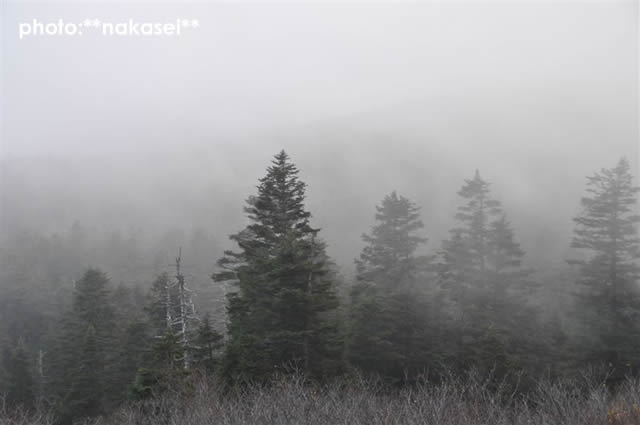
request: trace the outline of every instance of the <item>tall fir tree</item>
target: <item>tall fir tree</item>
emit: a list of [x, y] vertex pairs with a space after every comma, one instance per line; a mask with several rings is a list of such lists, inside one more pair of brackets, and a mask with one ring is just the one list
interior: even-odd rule
[[533, 318], [531, 309], [526, 307], [523, 296], [532, 289], [526, 277], [530, 272], [522, 267], [521, 261], [524, 254], [515, 240], [514, 233], [502, 210], [499, 202], [492, 198], [489, 185], [476, 171], [473, 179], [467, 179], [458, 194], [464, 201], [455, 216], [458, 225], [450, 231], [450, 239], [444, 241], [441, 254], [440, 275], [441, 284], [448, 294], [450, 309], [456, 331], [451, 334], [455, 339], [451, 341], [454, 364], [462, 368], [472, 366], [484, 371], [494, 370], [498, 374], [506, 373], [509, 369], [521, 366], [531, 345], [520, 335], [526, 335], [525, 329], [532, 329]]
[[114, 342], [115, 327], [114, 316], [114, 308], [111, 302], [110, 281], [100, 269], [89, 268], [75, 285], [71, 309], [62, 320], [60, 331], [45, 369], [48, 377], [48, 386], [56, 401], [56, 407], [65, 424], [100, 412], [114, 405], [121, 393], [117, 387], [118, 383], [113, 379], [116, 371], [117, 349]]
[[640, 300], [637, 286], [640, 273], [637, 261], [640, 256], [640, 240], [637, 227], [640, 218], [637, 214], [637, 194], [640, 189], [634, 185], [628, 161], [622, 158], [615, 167], [602, 170], [587, 178], [587, 195], [580, 200], [583, 210], [574, 220], [576, 226], [572, 247], [588, 252], [588, 259], [570, 262], [579, 265], [581, 273], [580, 283], [583, 289], [579, 305], [592, 337], [587, 350], [590, 360], [607, 363], [618, 377], [626, 373], [637, 373], [640, 363], [640, 329], [638, 325], [640, 318]]
[[311, 213], [306, 210], [304, 205], [306, 184], [297, 178], [299, 171], [282, 150], [275, 157], [265, 176], [259, 182], [257, 195], [249, 198], [244, 209], [251, 223], [246, 228], [229, 238], [239, 245], [239, 252], [227, 251], [217, 264], [225, 270], [212, 276], [217, 281], [232, 280], [236, 290], [228, 294], [228, 341], [222, 369], [224, 376], [244, 379], [263, 380], [282, 367], [293, 366], [313, 377], [320, 377], [338, 368], [341, 351], [336, 325], [332, 320], [331, 313], [339, 306], [324, 243], [317, 238], [319, 230], [310, 226]]
[[431, 306], [427, 301], [427, 295], [434, 296], [433, 286], [429, 289], [431, 257], [416, 255], [417, 248], [428, 240], [417, 233], [424, 227], [419, 215], [420, 209], [408, 199], [398, 195], [395, 191], [385, 197], [380, 205], [376, 206], [375, 223], [370, 234], [365, 234], [361, 237], [366, 244], [356, 262], [357, 268], [356, 282], [351, 291], [350, 325], [348, 355], [350, 362], [365, 373], [374, 373], [396, 382], [407, 378], [412, 379], [425, 370], [434, 366], [430, 344], [434, 341], [434, 316], [429, 317]]

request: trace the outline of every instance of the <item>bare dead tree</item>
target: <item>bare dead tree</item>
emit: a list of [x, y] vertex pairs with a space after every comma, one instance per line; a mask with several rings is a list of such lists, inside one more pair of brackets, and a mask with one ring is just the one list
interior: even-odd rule
[[181, 270], [182, 256], [182, 250], [180, 247], [175, 261], [176, 272], [175, 276], [176, 280], [175, 284], [178, 288], [179, 308], [179, 314], [181, 315], [172, 322], [179, 326], [182, 349], [182, 361], [184, 369], [190, 369], [190, 352], [191, 346], [190, 335], [193, 330], [190, 325], [192, 321], [197, 321], [197, 316], [194, 301], [193, 303], [192, 291], [185, 285], [185, 277]]

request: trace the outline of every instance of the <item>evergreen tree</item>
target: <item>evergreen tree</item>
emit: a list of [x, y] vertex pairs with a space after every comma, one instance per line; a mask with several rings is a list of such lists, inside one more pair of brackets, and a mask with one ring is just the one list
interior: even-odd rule
[[103, 272], [95, 268], [89, 268], [84, 274], [81, 280], [77, 282], [73, 296], [72, 311], [74, 318], [86, 324], [91, 325], [96, 333], [96, 340], [102, 343], [112, 335], [114, 323], [114, 308], [110, 301], [111, 292], [109, 279]]
[[410, 285], [415, 283], [415, 273], [423, 270], [428, 258], [415, 256], [415, 252], [418, 246], [425, 243], [427, 239], [414, 234], [424, 226], [419, 217], [419, 208], [406, 198], [400, 196], [395, 191], [386, 196], [380, 206], [376, 206], [375, 219], [377, 223], [372, 229], [371, 235], [365, 234], [361, 237], [367, 245], [363, 248], [360, 259], [356, 261], [358, 275], [357, 279], [362, 282], [368, 282], [387, 289]]
[[184, 353], [181, 336], [170, 327], [165, 329], [164, 333], [153, 338], [150, 349], [151, 359], [146, 365], [139, 366], [132, 382], [128, 389], [130, 398], [137, 400], [148, 398], [154, 394], [178, 388], [184, 383], [192, 370], [184, 368]]
[[152, 363], [152, 339], [150, 335], [148, 322], [138, 319], [129, 322], [126, 326], [118, 344], [117, 372], [117, 388], [120, 394], [118, 398], [125, 399], [129, 394], [130, 386], [134, 380], [137, 373], [140, 368], [147, 367]]
[[156, 336], [152, 345], [152, 351], [156, 372], [159, 376], [163, 373], [170, 373], [175, 369], [181, 366], [182, 354], [182, 347], [180, 343], [180, 336], [171, 328], [167, 328], [162, 335]]
[[[150, 396], [153, 391], [162, 391], [180, 385], [183, 379], [188, 376], [193, 366], [192, 358], [197, 348], [196, 344], [197, 330], [196, 325], [199, 320], [196, 314], [190, 291], [186, 285], [185, 278], [181, 271], [181, 249], [176, 260], [176, 271], [175, 280], [171, 279], [168, 273], [164, 272], [156, 277], [149, 292], [145, 309], [147, 320], [143, 328], [141, 323], [130, 331], [137, 329], [137, 334], [149, 332], [149, 344], [136, 350], [139, 354], [135, 358], [136, 373], [129, 390], [130, 398], [141, 399]], [[128, 356], [130, 360], [128, 364], [133, 366], [135, 361]]]
[[[158, 384], [166, 384], [165, 376], [176, 367], [180, 356], [180, 349], [178, 337], [173, 330], [174, 315], [177, 311], [175, 288], [167, 272], [161, 272], [154, 280], [148, 292], [144, 309], [145, 315], [145, 321], [130, 329], [130, 336], [135, 339], [135, 335], [143, 331], [140, 327], [145, 327], [145, 340], [144, 349], [140, 351], [135, 363], [135, 375], [128, 389], [129, 399], [138, 400], [147, 398], [160, 388]], [[124, 351], [123, 356], [130, 357]], [[134, 362], [125, 362], [132, 366]], [[131, 343], [136, 344], [132, 339]]]
[[215, 281], [233, 280], [236, 290], [228, 294], [229, 338], [222, 370], [228, 376], [263, 380], [282, 367], [294, 365], [303, 372], [313, 376], [321, 376], [335, 369], [341, 350], [337, 343], [337, 331], [329, 315], [339, 306], [324, 245], [317, 237], [319, 230], [312, 228], [309, 222], [311, 215], [304, 207], [306, 184], [298, 179], [298, 169], [282, 150], [275, 158], [258, 187], [258, 194], [249, 198], [245, 210], [251, 223], [245, 229], [230, 237], [240, 248], [239, 252], [227, 251], [218, 264], [226, 271], [213, 275]]
[[459, 207], [456, 216], [458, 225], [450, 231], [451, 237], [443, 242], [442, 257], [443, 261], [440, 265], [441, 283], [449, 295], [450, 305], [456, 329], [456, 341], [451, 341], [457, 348], [453, 355], [459, 367], [474, 366], [484, 371], [493, 370], [499, 375], [506, 372], [508, 368], [519, 366], [530, 345], [521, 335], [526, 335], [525, 329], [530, 329], [533, 322], [532, 311], [526, 307], [523, 297], [531, 288], [525, 278], [530, 272], [522, 268], [521, 261], [524, 253], [515, 241], [514, 234], [498, 202], [491, 197], [489, 186], [477, 170], [473, 179], [465, 180], [465, 184], [457, 194], [466, 202]]
[[427, 240], [416, 233], [424, 226], [419, 217], [419, 207], [394, 191], [384, 198], [380, 206], [376, 206], [375, 222], [370, 235], [365, 233], [362, 237], [366, 245], [357, 261], [357, 281], [351, 291], [351, 328], [348, 353], [350, 362], [366, 373], [376, 373], [394, 380], [414, 377], [428, 367], [433, 365], [428, 343], [434, 340], [433, 321], [428, 315], [430, 307], [425, 297], [429, 291], [428, 272], [431, 259], [425, 256], [417, 256], [415, 250]]
[[217, 352], [222, 346], [222, 342], [223, 336], [211, 326], [209, 315], [206, 314], [199, 326], [194, 340], [195, 346], [193, 356], [195, 364], [209, 372], [213, 371], [215, 367], [217, 359]]
[[6, 394], [5, 401], [10, 408], [21, 407], [26, 409], [30, 409], [34, 407], [35, 395], [35, 387], [30, 368], [28, 354], [23, 340], [19, 340], [13, 350], [5, 348], [3, 355], [4, 374], [6, 381], [6, 385], [4, 389]]
[[150, 349], [151, 345], [149, 326], [140, 306], [144, 304], [144, 297], [137, 287], [130, 287], [121, 282], [110, 294], [110, 301], [114, 309], [115, 323], [115, 330], [113, 338], [113, 366], [109, 371], [110, 389], [114, 392], [108, 395], [115, 404], [123, 400], [128, 396], [128, 389], [135, 376], [137, 368], [148, 364], [151, 359]]
[[86, 333], [79, 346], [76, 366], [70, 370], [68, 375], [69, 389], [66, 395], [63, 413], [62, 417], [74, 421], [78, 419], [94, 417], [104, 412], [104, 369], [103, 358], [96, 331], [90, 323], [86, 329]]
[[640, 337], [638, 322], [640, 318], [640, 302], [637, 285], [640, 270], [636, 262], [640, 255], [640, 239], [636, 228], [640, 218], [636, 213], [638, 187], [634, 186], [628, 163], [623, 157], [612, 169], [604, 169], [587, 178], [587, 195], [581, 199], [583, 210], [574, 220], [576, 224], [572, 247], [586, 250], [590, 255], [587, 260], [571, 262], [580, 265], [581, 275], [579, 282], [584, 289], [580, 297], [582, 312], [594, 337], [588, 350], [591, 360], [606, 362], [620, 374], [637, 371], [640, 364], [640, 350], [638, 344]]
[[106, 275], [98, 269], [88, 269], [77, 283], [74, 290], [71, 309], [62, 320], [60, 332], [52, 351], [47, 373], [49, 381], [49, 390], [57, 402], [58, 411], [65, 423], [97, 413], [113, 405], [121, 392], [115, 379], [117, 368], [117, 349], [114, 338], [115, 327], [114, 318], [114, 308], [111, 302], [110, 282]]

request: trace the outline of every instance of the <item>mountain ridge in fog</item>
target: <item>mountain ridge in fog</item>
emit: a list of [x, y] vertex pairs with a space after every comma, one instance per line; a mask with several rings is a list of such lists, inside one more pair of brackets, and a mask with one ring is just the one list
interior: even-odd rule
[[[226, 237], [244, 224], [243, 200], [255, 192], [256, 182], [270, 162], [270, 153], [285, 147], [300, 168], [302, 179], [308, 183], [308, 205], [328, 242], [329, 252], [348, 268], [360, 245], [360, 236], [373, 220], [374, 207], [384, 195], [395, 189], [421, 206], [431, 251], [438, 250], [440, 239], [446, 237], [458, 202], [456, 191], [477, 168], [492, 185], [493, 195], [502, 202], [531, 261], [538, 262], [563, 255], [569, 244], [571, 218], [576, 214], [586, 176], [626, 154], [636, 170], [633, 152], [626, 152], [634, 137], [625, 125], [607, 126], [611, 119], [592, 120], [601, 110], [597, 99], [569, 91], [563, 96], [528, 98], [526, 90], [493, 97], [491, 108], [484, 108], [486, 97], [464, 93], [444, 93], [329, 119], [315, 121], [305, 126], [279, 130], [230, 143], [218, 143], [215, 135], [198, 134], [195, 144], [187, 141], [171, 149], [162, 148], [154, 152], [94, 154], [90, 156], [5, 158], [2, 163], [5, 228], [36, 227], [49, 231], [67, 228], [73, 220], [106, 227], [151, 227], [151, 231], [172, 227], [206, 227], [225, 245]], [[570, 160], [578, 148], [587, 153], [580, 162]], [[261, 145], [259, 150], [246, 150], [246, 143]], [[613, 133], [611, 144], [602, 143], [604, 136]], [[627, 117], [617, 117], [622, 125]]]

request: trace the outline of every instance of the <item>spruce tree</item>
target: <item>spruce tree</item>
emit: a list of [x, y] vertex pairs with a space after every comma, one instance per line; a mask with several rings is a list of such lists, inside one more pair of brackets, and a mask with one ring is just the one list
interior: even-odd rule
[[640, 269], [637, 264], [640, 253], [640, 241], [637, 228], [640, 218], [637, 214], [637, 194], [640, 189], [634, 185], [628, 162], [623, 158], [612, 169], [604, 169], [587, 178], [587, 195], [581, 199], [582, 213], [574, 219], [576, 225], [572, 247], [584, 250], [588, 253], [588, 260], [570, 262], [580, 265], [581, 275], [579, 282], [583, 288], [580, 298], [580, 308], [594, 338], [587, 351], [591, 360], [606, 363], [619, 374], [637, 371], [640, 364], [640, 329], [637, 323], [640, 318], [640, 302], [637, 286]]
[[139, 289], [121, 283], [111, 292], [110, 299], [114, 309], [115, 321], [115, 332], [112, 340], [113, 348], [113, 365], [108, 369], [110, 389], [109, 397], [114, 404], [126, 399], [129, 387], [135, 376], [138, 367], [148, 364], [150, 360], [150, 330], [140, 306], [144, 304], [144, 297]]
[[104, 412], [105, 406], [104, 361], [96, 331], [90, 323], [78, 347], [77, 363], [68, 373], [69, 390], [65, 397], [64, 410], [65, 415], [72, 421], [79, 419], [95, 417]]
[[341, 350], [337, 342], [337, 331], [330, 316], [339, 304], [331, 276], [330, 263], [325, 253], [325, 245], [318, 238], [319, 230], [310, 225], [311, 214], [304, 206], [306, 184], [297, 178], [299, 171], [283, 150], [275, 157], [265, 176], [259, 182], [257, 195], [249, 198], [244, 209], [251, 223], [247, 227], [229, 238], [239, 246], [239, 252], [227, 251], [217, 264], [225, 270], [212, 276], [217, 281], [231, 280], [236, 288], [228, 296], [228, 341], [223, 364], [223, 374], [244, 379], [264, 380], [274, 372], [284, 367], [293, 366], [312, 376], [322, 376], [337, 366]]
[[163, 374], [171, 374], [173, 370], [179, 368], [182, 363], [182, 347], [180, 343], [180, 336], [171, 328], [167, 328], [164, 333], [155, 337], [152, 346], [152, 351], [154, 367], [155, 371], [159, 376]]
[[425, 264], [426, 257], [416, 257], [415, 252], [419, 245], [423, 244], [428, 240], [415, 233], [424, 227], [419, 217], [420, 208], [404, 197], [398, 195], [394, 190], [392, 193], [384, 198], [380, 206], [376, 206], [375, 220], [377, 224], [372, 228], [371, 235], [365, 234], [361, 237], [367, 245], [363, 249], [360, 257], [356, 262], [359, 281], [373, 283], [379, 287], [398, 287], [415, 283], [415, 275]]
[[138, 319], [126, 324], [124, 330], [118, 342], [117, 370], [117, 389], [120, 394], [118, 398], [123, 399], [129, 395], [131, 383], [134, 381], [139, 369], [147, 367], [152, 363], [152, 342], [148, 322]]
[[428, 240], [417, 233], [423, 228], [418, 207], [405, 197], [399, 196], [395, 191], [385, 197], [380, 205], [376, 206], [375, 223], [370, 234], [365, 234], [361, 237], [366, 244], [356, 262], [357, 268], [356, 283], [351, 290], [350, 331], [348, 356], [351, 363], [366, 373], [375, 373], [394, 381], [414, 377], [419, 373], [433, 366], [429, 344], [433, 339], [433, 320], [429, 316], [430, 306], [426, 298], [427, 294], [433, 295], [433, 288], [429, 288], [430, 257], [416, 255], [417, 248]]
[[441, 284], [448, 294], [450, 309], [457, 332], [453, 333], [455, 340], [451, 341], [456, 350], [453, 354], [459, 368], [473, 366], [484, 371], [493, 370], [499, 374], [506, 373], [508, 368], [520, 366], [530, 344], [520, 337], [533, 324], [531, 310], [526, 307], [523, 296], [530, 290], [531, 285], [525, 278], [530, 272], [522, 267], [521, 261], [524, 254], [515, 240], [513, 231], [498, 201], [492, 198], [489, 185], [476, 171], [473, 179], [466, 180], [458, 195], [464, 200], [455, 217], [458, 224], [450, 232], [450, 239], [444, 241], [440, 269]]
[[73, 294], [72, 313], [75, 319], [93, 327], [96, 333], [96, 339], [101, 343], [110, 338], [113, 331], [114, 323], [114, 308], [110, 301], [111, 289], [109, 279], [101, 270], [94, 268], [89, 268], [77, 283]]
[[194, 344], [195, 346], [193, 355], [195, 366], [202, 368], [208, 372], [212, 372], [214, 370], [217, 360], [219, 350], [222, 346], [222, 342], [223, 336], [212, 327], [209, 315], [205, 315], [199, 326], [194, 339]]
[[106, 275], [98, 269], [91, 268], [86, 271], [81, 279], [77, 281], [74, 290], [71, 309], [62, 320], [58, 337], [52, 351], [46, 372], [49, 382], [49, 390], [56, 401], [56, 407], [64, 422], [70, 422], [99, 412], [113, 404], [121, 393], [114, 378], [117, 376], [117, 349], [114, 338], [114, 310], [111, 300], [110, 282]]

